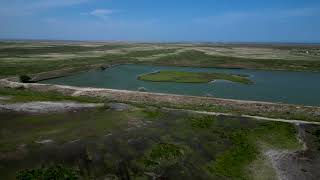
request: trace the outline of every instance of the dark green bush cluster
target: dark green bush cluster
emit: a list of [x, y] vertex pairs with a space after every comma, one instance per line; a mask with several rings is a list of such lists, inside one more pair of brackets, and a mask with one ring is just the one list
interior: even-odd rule
[[147, 167], [160, 167], [165, 164], [175, 164], [179, 159], [183, 157], [185, 153], [185, 149], [179, 146], [172, 144], [164, 143], [160, 143], [152, 148], [151, 152], [146, 157], [144, 162]]
[[74, 180], [79, 179], [79, 178], [76, 172], [72, 169], [70, 169], [60, 165], [56, 165], [58, 166], [44, 167], [42, 167], [38, 169], [25, 170], [19, 171], [16, 177], [17, 180]]
[[216, 120], [215, 117], [210, 116], [206, 116], [206, 117], [199, 118], [195, 118], [191, 120], [191, 123], [192, 127], [201, 129], [205, 129], [210, 128], [214, 121]]
[[25, 83], [30, 83], [31, 81], [31, 77], [30, 77], [27, 75], [21, 75], [19, 76], [20, 82]]
[[156, 145], [155, 145], [147, 155], [144, 160], [144, 164], [147, 168], [151, 168], [151, 170], [160, 171], [164, 168], [166, 167], [173, 166], [183, 159], [186, 152], [186, 148], [173, 144], [167, 143], [161, 143]]
[[160, 143], [162, 144], [160, 144], [153, 148], [150, 154], [150, 156], [152, 159], [156, 159], [159, 160], [164, 159], [168, 160], [177, 158], [183, 156], [184, 152], [184, 150], [180, 147], [176, 145], [172, 144]]
[[107, 70], [106, 69], [106, 67], [105, 66], [101, 66], [99, 67], [101, 71]]

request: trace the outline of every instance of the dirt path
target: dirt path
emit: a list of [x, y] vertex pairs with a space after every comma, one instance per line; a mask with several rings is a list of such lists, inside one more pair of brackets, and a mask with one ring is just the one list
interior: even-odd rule
[[186, 110], [182, 109], [164, 108], [163, 108], [164, 110], [173, 111], [177, 111], [189, 113], [198, 114], [208, 115], [217, 116], [221, 115], [226, 116], [233, 116], [250, 118], [252, 119], [266, 121], [283, 122], [295, 124], [299, 125], [300, 124], [320, 125], [320, 122], [316, 122], [299, 120], [293, 120], [283, 119], [271, 118], [256, 116], [246, 115], [242, 115], [227, 113], [221, 113], [204, 111]]
[[297, 128], [299, 133], [297, 137], [299, 141], [303, 144], [303, 148], [301, 150], [295, 151], [274, 150], [270, 150], [266, 152], [266, 156], [270, 159], [273, 166], [277, 173], [278, 178], [281, 180], [315, 180], [319, 179], [320, 175], [320, 170], [319, 172], [320, 164], [320, 158], [319, 153], [318, 146], [314, 146], [315, 140], [313, 136], [309, 131], [314, 131], [310, 127], [307, 129], [305, 127], [309, 125], [298, 125]]

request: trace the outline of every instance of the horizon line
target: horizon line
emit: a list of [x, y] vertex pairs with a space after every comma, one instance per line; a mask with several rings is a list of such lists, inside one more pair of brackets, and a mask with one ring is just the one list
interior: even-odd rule
[[107, 42], [114, 43], [164, 43], [162, 44], [168, 43], [172, 44], [176, 43], [180, 43], [205, 44], [258, 44], [256, 45], [263, 44], [271, 44], [269, 45], [275, 44], [279, 45], [284, 44], [292, 44], [290, 45], [298, 44], [302, 44], [309, 45], [307, 44], [314, 45], [320, 45], [320, 42], [308, 42], [288, 41], [200, 41], [202, 40], [196, 41], [186, 41], [180, 40], [182, 41], [158, 40], [152, 40], [148, 41], [144, 40], [87, 40], [67, 39], [54, 39], [34, 38], [33, 39], [27, 38], [0, 38], [0, 41], [27, 41], [52, 42], [56, 41], [61, 42], [65, 41], [66, 42], [82, 42], [103, 43], [109, 43]]

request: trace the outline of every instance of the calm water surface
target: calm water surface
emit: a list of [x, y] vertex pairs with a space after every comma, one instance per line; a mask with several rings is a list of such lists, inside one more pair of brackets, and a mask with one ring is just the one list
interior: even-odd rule
[[[152, 66], [144, 65], [122, 65], [101, 71], [99, 70], [75, 74], [71, 76], [42, 81], [43, 83], [67, 85], [86, 87], [90, 87], [107, 88], [129, 90], [137, 90], [141, 87], [145, 88], [150, 92], [168, 93], [175, 94], [203, 96], [210, 96], [222, 98], [228, 98], [244, 100], [250, 100], [276, 102], [320, 106], [320, 73], [297, 72], [275, 71], [248, 70], [240, 69], [201, 68], [181, 67]], [[142, 74], [160, 70], [170, 70], [196, 72], [218, 72], [240, 74], [249, 75], [255, 85], [247, 85], [225, 81], [220, 81], [212, 83], [199, 84], [181, 83], [153, 82], [138, 81], [137, 77]]]

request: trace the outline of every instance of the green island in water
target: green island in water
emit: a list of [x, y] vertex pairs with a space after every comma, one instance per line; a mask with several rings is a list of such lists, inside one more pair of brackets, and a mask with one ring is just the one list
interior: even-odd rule
[[142, 75], [137, 78], [140, 80], [146, 81], [161, 82], [165, 82], [186, 83], [208, 83], [215, 80], [225, 80], [238, 83], [247, 84], [253, 84], [253, 82], [245, 75], [228, 74], [224, 73], [214, 73], [196, 72], [192, 72], [172, 71], [157, 71], [159, 72], [155, 72], [147, 74]]

